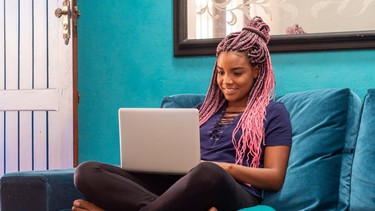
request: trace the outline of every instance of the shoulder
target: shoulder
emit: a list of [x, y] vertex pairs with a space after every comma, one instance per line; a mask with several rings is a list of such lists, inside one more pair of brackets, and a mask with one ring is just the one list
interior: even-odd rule
[[289, 120], [289, 113], [286, 108], [284, 104], [281, 102], [276, 102], [272, 101], [267, 105], [266, 110], [266, 120], [267, 118], [267, 117], [282, 116], [288, 117]]

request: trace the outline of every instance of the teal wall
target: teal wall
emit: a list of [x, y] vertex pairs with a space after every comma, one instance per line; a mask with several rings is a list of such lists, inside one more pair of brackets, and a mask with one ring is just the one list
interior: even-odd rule
[[[87, 160], [96, 160], [115, 164], [119, 164], [118, 126], [117, 111], [119, 107], [159, 107], [163, 96], [179, 93], [206, 93], [215, 59], [212, 55], [208, 57], [199, 57], [177, 58], [173, 56], [173, 7], [172, 0], [154, 1], [141, 0], [133, 1], [114, 0], [97, 2], [90, 0], [78, 0], [81, 15], [79, 22], [79, 69], [78, 80], [81, 99], [79, 106], [79, 162]], [[273, 62], [277, 83], [277, 95], [304, 90], [326, 88], [339, 88], [348, 87], [354, 90], [362, 98], [369, 87], [375, 88], [375, 50], [353, 50], [349, 51], [315, 52], [305, 53], [280, 53], [271, 55]]]

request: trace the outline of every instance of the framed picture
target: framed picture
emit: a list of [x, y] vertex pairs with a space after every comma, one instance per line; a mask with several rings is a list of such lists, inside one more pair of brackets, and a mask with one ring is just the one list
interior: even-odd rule
[[271, 39], [269, 43], [270, 52], [316, 51], [321, 50], [360, 49], [375, 47], [375, 1], [363, 0], [312, 0], [308, 1], [292, 0], [174, 0], [174, 56], [183, 56], [215, 55], [216, 46], [224, 36], [232, 32], [241, 30], [246, 24], [248, 20], [255, 16], [260, 16], [271, 28]]

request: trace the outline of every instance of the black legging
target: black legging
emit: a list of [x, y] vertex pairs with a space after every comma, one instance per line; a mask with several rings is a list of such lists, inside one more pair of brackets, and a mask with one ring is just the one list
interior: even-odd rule
[[249, 193], [239, 184], [223, 169], [214, 163], [206, 162], [201, 163], [184, 176], [150, 174], [130, 173], [116, 166], [95, 162], [84, 162], [78, 166], [75, 172], [74, 179], [75, 185], [89, 201], [104, 209], [113, 211], [118, 210], [137, 210], [166, 211], [171, 210], [206, 211], [211, 207], [216, 207], [219, 211], [232, 210], [237, 210], [241, 208], [253, 206], [259, 204], [260, 200], [256, 197]]

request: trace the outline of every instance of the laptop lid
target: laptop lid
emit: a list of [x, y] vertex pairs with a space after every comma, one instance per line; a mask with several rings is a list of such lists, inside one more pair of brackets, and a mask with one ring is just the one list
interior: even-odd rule
[[199, 123], [199, 117], [198, 110], [194, 108], [119, 108], [120, 147], [121, 167], [126, 170], [137, 172], [177, 174], [182, 174], [186, 173], [200, 162], [200, 146]]

